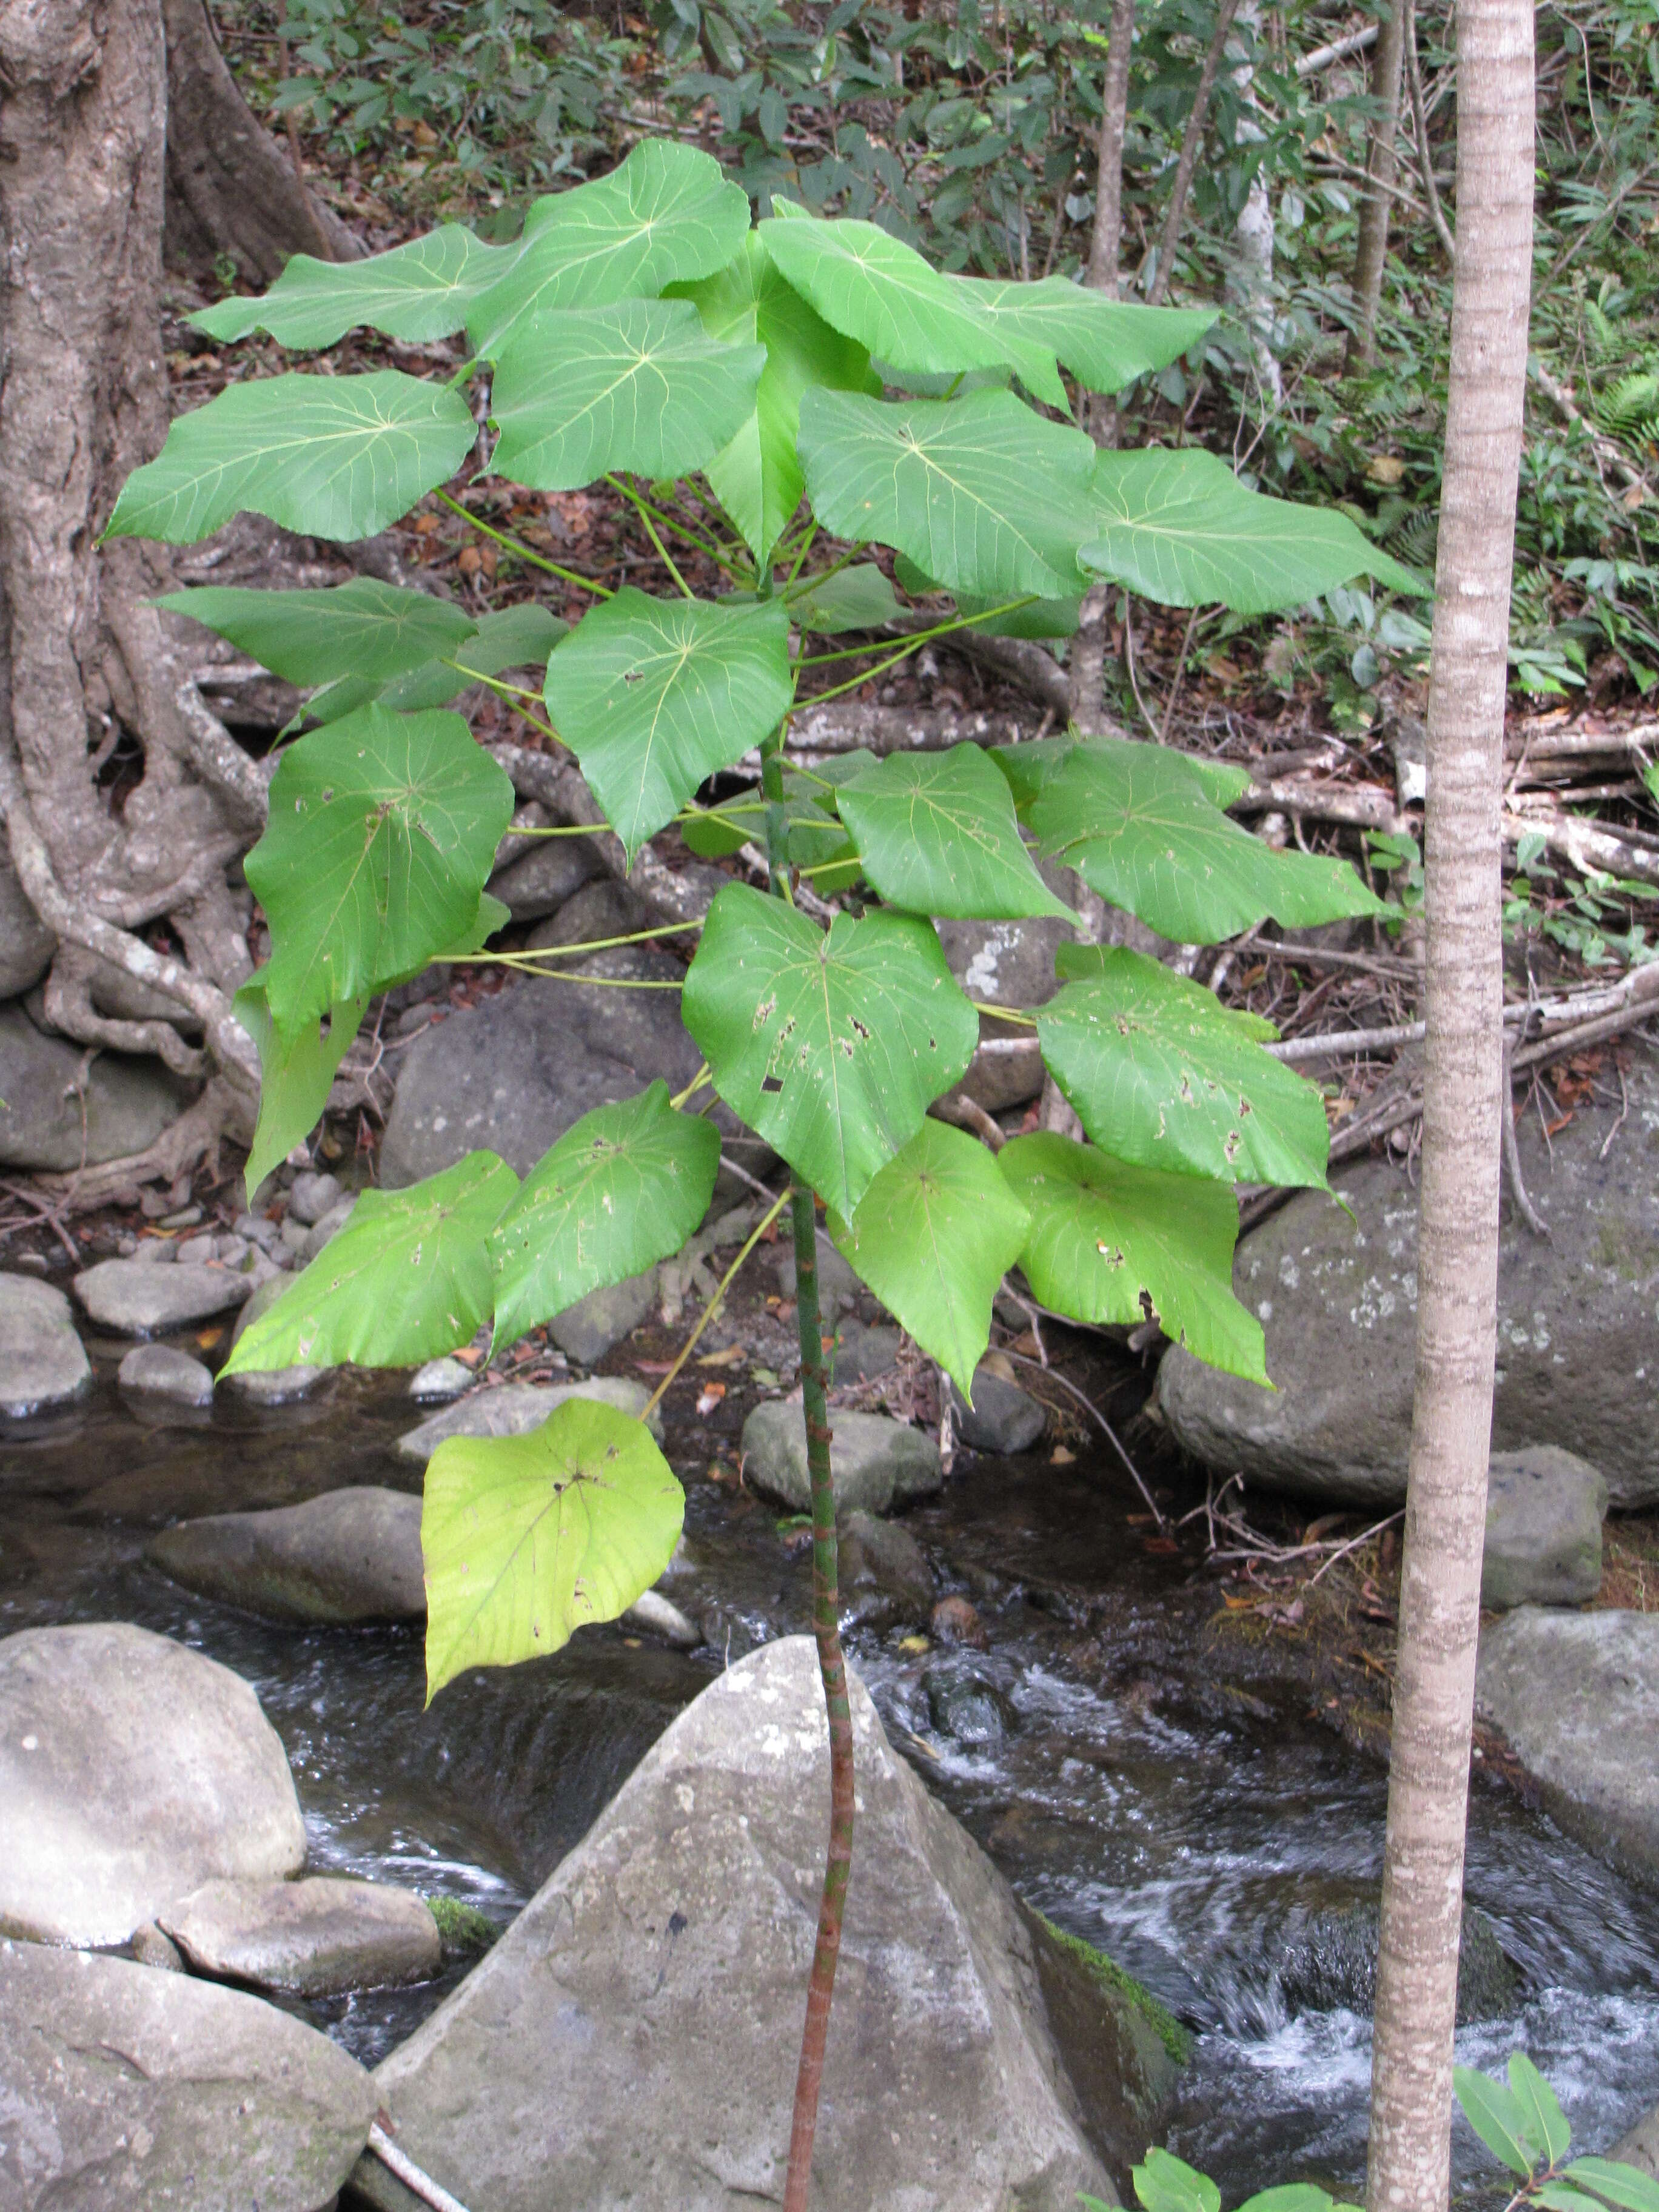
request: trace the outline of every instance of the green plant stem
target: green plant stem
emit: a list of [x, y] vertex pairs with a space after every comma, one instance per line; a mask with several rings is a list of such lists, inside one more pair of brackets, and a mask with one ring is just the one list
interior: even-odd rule
[[688, 599], [694, 599], [696, 595], [672, 556], [656, 527], [649, 507], [629, 485], [613, 476], [606, 476], [606, 483], [629, 499], [635, 508], [656, 551], [681, 593]]
[[449, 494], [439, 489], [434, 495], [472, 527], [526, 562], [604, 599], [615, 596], [611, 590], [593, 580], [546, 559], [516, 538], [476, 517]]
[[566, 960], [592, 952], [663, 938], [694, 933], [703, 926], [700, 921], [689, 920], [682, 922], [654, 926], [633, 933], [569, 945], [517, 952], [471, 955], [472, 960], [522, 967], [529, 973], [549, 973], [532, 964], [540, 960], [556, 958]]
[[835, 1979], [849, 1878], [854, 1820], [854, 1744], [847, 1677], [838, 1622], [838, 1555], [824, 1364], [816, 1268], [816, 1219], [812, 1191], [796, 1178], [791, 1192], [796, 1273], [797, 1311], [813, 1534], [813, 1624], [829, 1726], [830, 1781], [830, 1836], [796, 2086], [783, 2212], [807, 2212], [814, 2139]]
[[[878, 678], [934, 638], [966, 629], [1033, 603], [1032, 594], [970, 617], [954, 620], [908, 637], [901, 647], [851, 678], [824, 691], [811, 696], [799, 703], [806, 710], [816, 708]], [[796, 669], [844, 659], [871, 650], [866, 647], [846, 648], [796, 661]]]
[[738, 1251], [719, 1283], [713, 1296], [667, 1373], [664, 1376], [641, 1412], [641, 1419], [647, 1419], [684, 1368], [698, 1340], [720, 1308], [728, 1288], [750, 1253], [787, 1202], [792, 1194], [786, 1190], [766, 1213]]
[[612, 476], [607, 475], [604, 481], [632, 499], [643, 515], [651, 516], [660, 526], [710, 558], [732, 580], [743, 580], [743, 573], [738, 564], [711, 539], [702, 536]]

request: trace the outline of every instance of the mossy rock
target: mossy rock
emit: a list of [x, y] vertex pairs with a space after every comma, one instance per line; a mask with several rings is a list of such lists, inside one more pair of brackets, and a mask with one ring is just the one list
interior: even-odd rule
[[463, 1899], [444, 1895], [428, 1895], [424, 1899], [438, 1928], [446, 1964], [459, 1958], [479, 1956], [493, 1946], [501, 1931], [481, 1910]]

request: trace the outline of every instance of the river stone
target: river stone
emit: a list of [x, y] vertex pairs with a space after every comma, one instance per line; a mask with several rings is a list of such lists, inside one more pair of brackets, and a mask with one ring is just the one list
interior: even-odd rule
[[[879, 1513], [942, 1487], [943, 1475], [938, 1444], [921, 1431], [884, 1415], [836, 1409], [832, 1412], [831, 1474], [837, 1510]], [[756, 1405], [745, 1420], [742, 1434], [743, 1472], [749, 1485], [799, 1512], [811, 1507], [804, 1409], [799, 1402], [773, 1401]]]
[[233, 1328], [231, 1341], [233, 1349], [245, 1333], [272, 1307], [290, 1285], [292, 1279], [279, 1273], [268, 1277], [258, 1284], [241, 1307]]
[[854, 1317], [844, 1317], [836, 1324], [831, 1368], [837, 1386], [867, 1381], [889, 1373], [896, 1367], [901, 1347], [901, 1333], [896, 1327], [884, 1324], [867, 1325]]
[[176, 1582], [204, 1595], [279, 1621], [331, 1624], [424, 1617], [426, 1605], [420, 1532], [421, 1497], [377, 1486], [334, 1489], [295, 1506], [214, 1516], [182, 1522], [150, 1539], [145, 1555]]
[[1553, 1611], [1525, 1605], [1481, 1633], [1476, 1688], [1477, 1710], [1504, 1736], [1559, 1821], [1603, 1855], [1649, 1877], [1659, 1871], [1659, 1616], [1613, 1609], [1581, 1613]]
[[[1363, 1901], [1311, 1914], [1298, 1935], [1288, 1938], [1279, 1967], [1280, 1986], [1290, 2014], [1329, 2012], [1341, 2008], [1369, 2018], [1374, 2008], [1381, 1910], [1376, 1902]], [[1456, 2007], [1457, 2026], [1511, 2016], [1519, 2008], [1523, 1996], [1519, 1978], [1502, 1949], [1493, 1923], [1479, 1908], [1464, 1905], [1462, 1918]]]
[[416, 1370], [409, 1385], [409, 1395], [419, 1402], [442, 1404], [452, 1402], [470, 1389], [477, 1379], [473, 1370], [455, 1357], [446, 1355], [428, 1362]]
[[26, 1630], [0, 1641], [0, 1930], [44, 1943], [118, 1945], [164, 1905], [213, 1876], [279, 1880], [303, 1865], [306, 1836], [285, 1753], [250, 1686], [227, 1668], [183, 1645], [129, 1624], [96, 1623]]
[[0, 835], [0, 1000], [18, 998], [33, 988], [48, 971], [57, 944], [56, 936], [40, 920], [17, 878], [6, 839]]
[[18, 1004], [0, 1006], [0, 1168], [65, 1172], [141, 1152], [153, 1144], [190, 1102], [191, 1089], [155, 1060], [100, 1052], [82, 1078], [84, 1048], [61, 1037], [43, 1036]]
[[305, 1171], [297, 1175], [289, 1190], [288, 1216], [307, 1226], [316, 1224], [343, 1196], [338, 1178], [330, 1172]]
[[[1177, 1442], [1200, 1461], [1264, 1487], [1370, 1509], [1398, 1505], [1405, 1493], [1413, 1382], [1418, 1196], [1399, 1170], [1380, 1158], [1343, 1176], [1339, 1188], [1355, 1219], [1322, 1193], [1302, 1193], [1241, 1241], [1233, 1272], [1237, 1295], [1263, 1322], [1273, 1392], [1203, 1366], [1180, 1348], [1167, 1352], [1158, 1372], [1158, 1401]], [[1499, 1452], [1548, 1443], [1589, 1455], [1605, 1475], [1613, 1510], [1634, 1510], [1659, 1502], [1659, 1061], [1644, 1053], [1626, 1077], [1629, 1115], [1615, 1134], [1616, 1109], [1581, 1105], [1553, 1140], [1553, 1167], [1531, 1114], [1516, 1131], [1526, 1188], [1551, 1234], [1540, 1239], [1520, 1221], [1506, 1193], [1500, 1242], [1498, 1359], [1492, 1442]]]
[[298, 1263], [303, 1267], [313, 1260], [347, 1223], [356, 1205], [356, 1193], [339, 1197], [309, 1226], [297, 1255]]
[[997, 1741], [1017, 1730], [1019, 1718], [1012, 1701], [999, 1686], [972, 1668], [947, 1663], [926, 1669], [921, 1685], [927, 1703], [930, 1723], [936, 1731], [966, 1747], [980, 1747]]
[[549, 1334], [568, 1358], [582, 1366], [591, 1367], [649, 1316], [656, 1305], [657, 1269], [653, 1267], [620, 1283], [601, 1286], [555, 1316], [547, 1323]]
[[155, 1922], [145, 1922], [135, 1929], [127, 1948], [135, 1962], [158, 1971], [183, 1973], [187, 1971], [182, 1954]]
[[111, 1957], [0, 1942], [0, 2205], [15, 2212], [312, 2212], [331, 2202], [364, 2146], [377, 2104], [374, 2080], [335, 2043], [277, 2008], [250, 1995]]
[[659, 1638], [677, 1650], [698, 1649], [704, 1641], [702, 1632], [677, 1605], [658, 1589], [647, 1589], [621, 1615], [621, 1625], [626, 1629], [638, 1630]]
[[1542, 1446], [1515, 1453], [1493, 1455], [1489, 1463], [1487, 1504], [1481, 1580], [1481, 1604], [1491, 1610], [1507, 1610], [1523, 1604], [1571, 1606], [1589, 1602], [1599, 1591], [1602, 1569], [1602, 1522], [1607, 1502], [1607, 1483], [1596, 1467], [1557, 1446]]
[[839, 1514], [839, 1586], [843, 1617], [856, 1625], [886, 1625], [896, 1620], [927, 1620], [934, 1601], [934, 1577], [920, 1545], [909, 1531], [860, 1510]]
[[[828, 1784], [827, 1735], [813, 1643], [801, 1636], [770, 1643], [727, 1669], [674, 1722], [505, 1936], [375, 2076], [404, 2150], [479, 2212], [546, 2212], [551, 2148], [556, 2146], [560, 2203], [654, 2212], [725, 2212], [781, 2198], [803, 1998], [816, 1933]], [[848, 1674], [860, 1794], [858, 1867], [848, 1895], [815, 2156], [814, 2212], [1073, 2212], [1079, 2190], [1112, 2201], [1045, 2018], [1030, 1936], [1006, 1881], [891, 1749], [861, 1681]], [[365, 2160], [353, 2182], [382, 2206], [399, 2202]]]
[[[441, 1442], [452, 1436], [502, 1436], [520, 1434], [540, 1425], [568, 1397], [598, 1400], [637, 1419], [642, 1415], [649, 1394], [642, 1384], [628, 1378], [598, 1376], [579, 1383], [555, 1385], [511, 1384], [475, 1392], [436, 1413], [398, 1441], [397, 1451], [403, 1458], [424, 1465]], [[660, 1432], [660, 1414], [653, 1413], [651, 1423], [653, 1432]]]
[[949, 1384], [954, 1425], [962, 1441], [974, 1451], [1009, 1456], [1031, 1449], [1041, 1438], [1047, 1425], [1047, 1411], [1036, 1398], [983, 1362], [974, 1373], [972, 1404], [969, 1404], [953, 1382]]
[[198, 1972], [293, 1995], [318, 1999], [356, 1990], [409, 1984], [431, 1978], [441, 1964], [441, 1947], [437, 1925], [425, 1901], [410, 1892], [355, 1878], [313, 1875], [298, 1881], [263, 1883], [221, 1880], [207, 1883], [158, 1915], [158, 1923]]
[[1659, 2181], [1659, 2107], [1655, 2108], [1605, 2154], [1608, 2158], [1632, 2165]]
[[157, 1398], [196, 1408], [211, 1406], [214, 1384], [212, 1374], [204, 1364], [175, 1347], [145, 1342], [133, 1346], [122, 1358], [116, 1380], [122, 1390], [143, 1396]]
[[23, 1275], [0, 1273], [0, 1416], [21, 1419], [70, 1405], [89, 1393], [92, 1379], [90, 1365], [76, 1330], [68, 1298], [58, 1289]]
[[74, 1277], [74, 1291], [88, 1312], [99, 1325], [123, 1334], [148, 1337], [173, 1332], [242, 1304], [255, 1287], [250, 1275], [212, 1263], [185, 1267], [156, 1266], [131, 1258], [103, 1261]]
[[[935, 924], [948, 964], [970, 999], [1024, 1010], [1045, 1003], [1059, 988], [1054, 963], [1058, 946], [1074, 939], [1075, 925], [1055, 916], [990, 921], [948, 920]], [[1032, 1038], [1029, 1027], [982, 1016], [980, 1046], [953, 1095], [965, 1095], [990, 1114], [1003, 1112], [1036, 1096], [1042, 1085], [1043, 1065], [1037, 1050], [988, 1053], [982, 1048], [989, 1042]]]
[[582, 836], [538, 838], [531, 850], [491, 877], [488, 888], [491, 895], [503, 901], [516, 922], [537, 921], [555, 914], [586, 884], [601, 873], [604, 866], [591, 840]]
[[[838, 1316], [851, 1311], [871, 1293], [822, 1229], [817, 1234], [815, 1272], [821, 1322], [827, 1331]], [[796, 1297], [796, 1273], [793, 1239], [786, 1237], [776, 1247], [775, 1269], [781, 1295], [791, 1301]]]

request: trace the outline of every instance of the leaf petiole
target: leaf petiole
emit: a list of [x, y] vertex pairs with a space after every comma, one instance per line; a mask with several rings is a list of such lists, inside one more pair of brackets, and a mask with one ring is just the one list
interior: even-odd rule
[[545, 558], [513, 536], [478, 519], [446, 491], [439, 488], [433, 495], [475, 529], [528, 563], [600, 598], [608, 599], [615, 595], [611, 588]]

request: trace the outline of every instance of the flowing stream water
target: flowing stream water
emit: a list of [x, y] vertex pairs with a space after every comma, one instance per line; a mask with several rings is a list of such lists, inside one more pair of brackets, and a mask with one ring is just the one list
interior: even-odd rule
[[[1038, 1459], [965, 1462], [942, 1496], [907, 1519], [949, 1587], [970, 1593], [989, 1637], [988, 1650], [904, 1650], [896, 1632], [855, 1629], [851, 1648], [898, 1745], [1030, 1901], [1136, 1973], [1197, 2036], [1170, 2146], [1216, 2176], [1227, 2203], [1272, 2181], [1307, 2177], [1355, 2191], [1363, 2180], [1370, 2024], [1352, 2010], [1293, 2011], [1281, 1969], [1312, 1914], [1374, 1895], [1380, 1878], [1386, 1776], [1285, 1698], [1243, 1692], [1206, 1671], [1191, 1631], [1215, 1597], [1194, 1598], [1189, 1562], [1150, 1557], [1126, 1516], [1139, 1503], [1115, 1468], [1085, 1458], [1061, 1468]], [[121, 1346], [93, 1344], [99, 1392], [76, 1417], [0, 1443], [0, 1635], [42, 1623], [124, 1619], [181, 1639], [250, 1679], [289, 1752], [317, 1869], [347, 1870], [470, 1900], [503, 1925], [586, 1827], [657, 1735], [724, 1662], [765, 1638], [807, 1627], [811, 1569], [763, 1504], [706, 1480], [707, 1432], [669, 1438], [670, 1457], [688, 1478], [687, 1567], [674, 1595], [703, 1618], [711, 1648], [684, 1656], [612, 1629], [584, 1631], [562, 1655], [506, 1673], [465, 1677], [426, 1711], [418, 1627], [307, 1630], [271, 1626], [179, 1589], [143, 1559], [146, 1536], [178, 1517], [289, 1504], [346, 1482], [416, 1483], [389, 1448], [416, 1417], [398, 1382], [337, 1377], [308, 1403], [266, 1414], [222, 1403], [208, 1414], [140, 1413], [117, 1397], [110, 1379]], [[1516, 2016], [1460, 2032], [1459, 2057], [1492, 2069], [1523, 2045], [1560, 2092], [1582, 2147], [1601, 2148], [1659, 2098], [1659, 1894], [1628, 1883], [1495, 1782], [1474, 1790], [1466, 1895], [1489, 1915], [1523, 1985]], [[409, 2033], [465, 1969], [424, 1986], [300, 2008], [370, 2064]], [[1459, 2180], [1483, 2174], [1489, 2161], [1459, 2123]], [[946, 1733], [940, 1709], [969, 1717]]]

